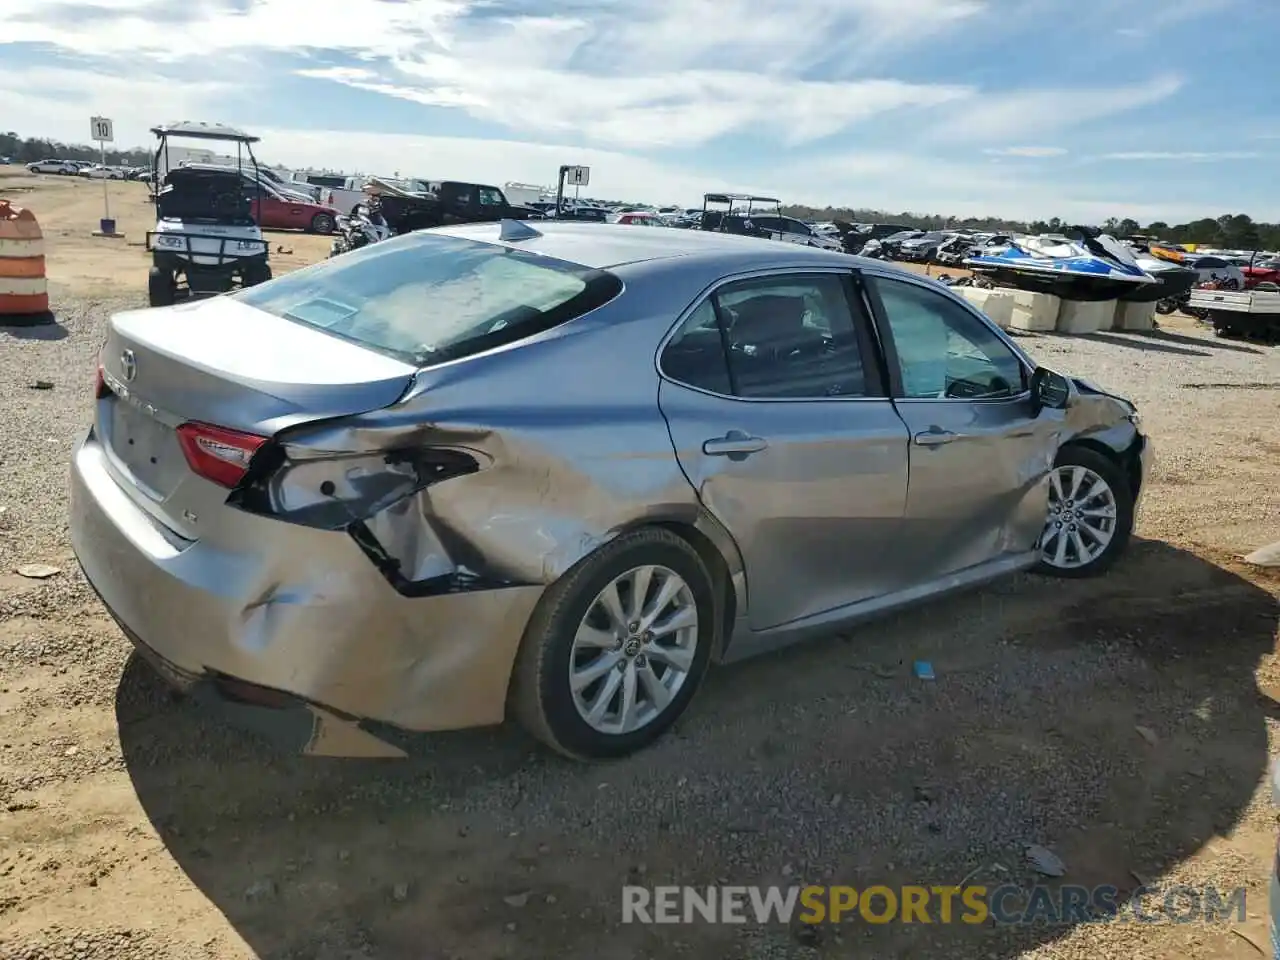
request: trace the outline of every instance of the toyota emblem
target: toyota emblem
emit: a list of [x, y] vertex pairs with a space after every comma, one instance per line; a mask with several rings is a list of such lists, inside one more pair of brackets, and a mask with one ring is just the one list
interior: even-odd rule
[[134, 351], [126, 349], [122, 353], [120, 358], [121, 362], [123, 378], [127, 381], [133, 381], [137, 374], [137, 363]]

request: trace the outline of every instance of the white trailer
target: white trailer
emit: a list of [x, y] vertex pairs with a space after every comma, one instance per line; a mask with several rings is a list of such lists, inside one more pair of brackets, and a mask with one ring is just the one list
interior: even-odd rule
[[1239, 291], [1195, 288], [1191, 291], [1187, 307], [1205, 317], [1213, 326], [1217, 336], [1247, 336], [1274, 339], [1280, 336], [1280, 290], [1262, 289]]
[[555, 196], [555, 190], [543, 186], [514, 182], [507, 182], [503, 187], [503, 192], [509, 204], [520, 206], [528, 206], [536, 203], [546, 196]]

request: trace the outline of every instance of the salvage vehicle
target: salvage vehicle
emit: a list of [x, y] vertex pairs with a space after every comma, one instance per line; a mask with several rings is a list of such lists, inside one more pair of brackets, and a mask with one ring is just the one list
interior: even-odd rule
[[932, 263], [937, 257], [940, 246], [952, 238], [954, 234], [941, 231], [932, 231], [902, 241], [898, 247], [898, 259], [927, 263]]
[[[224, 125], [181, 121], [151, 128], [160, 143], [153, 158], [152, 187], [159, 185], [159, 169], [168, 170], [155, 196], [157, 219], [155, 230], [146, 232], [145, 241], [153, 261], [148, 280], [149, 303], [153, 307], [169, 306], [181, 298], [222, 293], [237, 287], [249, 287], [270, 279], [269, 248], [254, 217], [255, 203], [262, 204], [262, 183], [256, 179], [247, 187], [242, 166], [244, 156], [256, 168], [252, 145], [258, 138]], [[235, 143], [241, 167], [171, 166], [168, 162], [168, 142], [172, 138]]]
[[908, 229], [880, 238], [881, 249], [886, 257], [896, 260], [900, 255], [900, 250], [903, 243], [923, 236], [924, 231], [913, 229]]
[[94, 164], [83, 168], [78, 171], [78, 176], [93, 179], [106, 179], [123, 180], [128, 179], [128, 171], [124, 168], [115, 166], [99, 164]]
[[466, 223], [493, 222], [504, 219], [541, 219], [542, 215], [533, 209], [510, 205], [501, 190], [493, 186], [457, 181], [396, 180], [376, 177], [369, 179], [364, 189], [366, 194], [380, 198], [382, 215], [398, 235], [420, 229]]
[[278, 176], [262, 168], [255, 170], [231, 165], [194, 162], [184, 162], [180, 166], [185, 169], [225, 171], [239, 172], [254, 206], [254, 216], [258, 218], [258, 204], [261, 199], [264, 219], [259, 219], [260, 226], [271, 229], [302, 229], [321, 234], [332, 232], [338, 211], [329, 204], [320, 202], [310, 194], [303, 192], [306, 184], [293, 188], [282, 186]]
[[73, 454], [70, 535], [84, 573], [141, 654], [175, 685], [267, 708], [341, 719], [371, 738], [497, 723], [512, 715], [554, 749], [579, 759], [621, 756], [651, 743], [683, 713], [710, 668], [1024, 570], [1072, 578], [1104, 572], [1126, 549], [1151, 452], [1131, 402], [1038, 365], [1001, 329], [943, 285], [879, 261], [734, 235], [578, 223], [505, 221], [416, 232], [362, 248], [268, 283], [179, 309], [115, 313], [99, 358], [94, 423]]
[[[769, 239], [837, 251], [841, 251], [845, 248], [838, 236], [830, 235], [816, 230], [809, 224], [796, 218], [766, 214], [762, 216], [750, 216], [751, 226], [746, 232], [765, 236]], [[734, 232], [731, 224], [733, 217], [726, 221], [729, 227], [730, 232]]]
[[667, 222], [656, 214], [645, 211], [625, 211], [606, 215], [605, 222], [623, 225], [659, 227], [667, 227]]
[[66, 161], [53, 158], [48, 158], [43, 160], [26, 164], [28, 172], [64, 175], [76, 175], [79, 171], [79, 166], [71, 161]]

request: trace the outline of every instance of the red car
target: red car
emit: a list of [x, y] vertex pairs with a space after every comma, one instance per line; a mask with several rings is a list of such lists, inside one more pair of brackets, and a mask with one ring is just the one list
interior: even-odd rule
[[246, 194], [251, 202], [251, 214], [263, 229], [295, 229], [320, 234], [329, 234], [334, 231], [339, 213], [335, 208], [321, 203], [284, 196], [263, 187], [260, 196], [256, 187], [246, 187]]
[[1280, 263], [1269, 261], [1248, 267], [1242, 267], [1241, 271], [1246, 279], [1246, 289], [1252, 289], [1260, 283], [1271, 283], [1280, 285]]

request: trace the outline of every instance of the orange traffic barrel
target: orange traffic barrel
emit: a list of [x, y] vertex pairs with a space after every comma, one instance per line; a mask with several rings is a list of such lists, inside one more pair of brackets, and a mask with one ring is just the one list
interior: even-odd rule
[[31, 210], [15, 206], [6, 200], [0, 198], [0, 315], [19, 315], [40, 314], [48, 312], [48, 301], [43, 234], [35, 216]]

